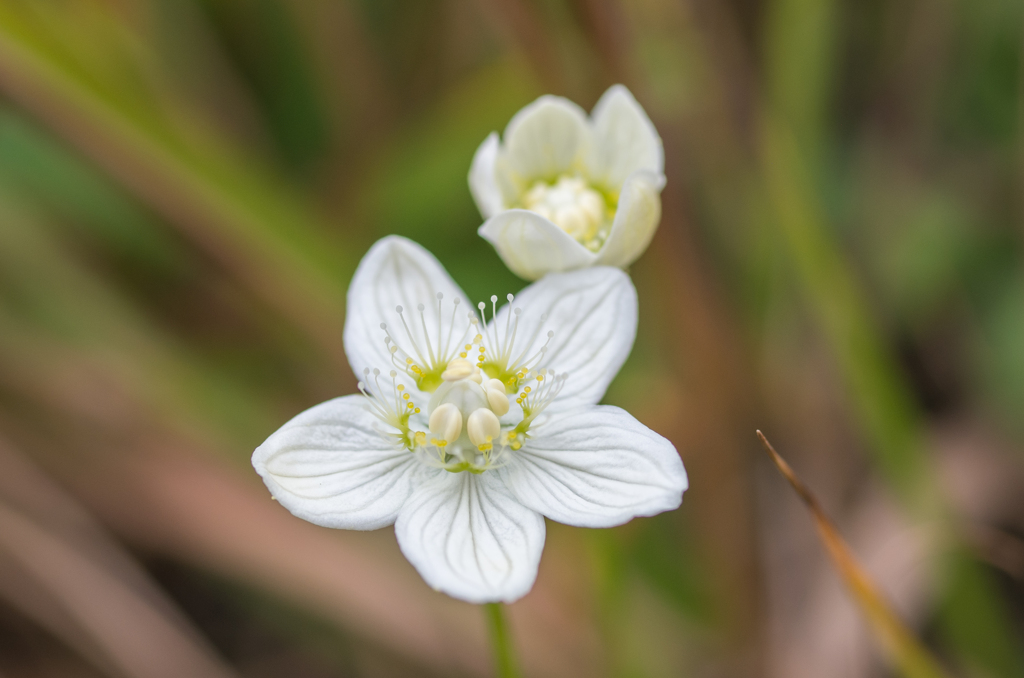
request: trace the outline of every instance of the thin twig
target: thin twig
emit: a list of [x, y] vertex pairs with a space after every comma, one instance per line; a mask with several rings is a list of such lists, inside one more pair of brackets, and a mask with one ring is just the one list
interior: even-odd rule
[[910, 678], [946, 678], [948, 674], [930, 652], [896, 613], [871, 578], [859, 563], [834, 524], [827, 516], [816, 498], [796, 475], [788, 464], [776, 451], [759, 429], [757, 435], [776, 466], [811, 512], [820, 536], [833, 563], [878, 636], [902, 674]]

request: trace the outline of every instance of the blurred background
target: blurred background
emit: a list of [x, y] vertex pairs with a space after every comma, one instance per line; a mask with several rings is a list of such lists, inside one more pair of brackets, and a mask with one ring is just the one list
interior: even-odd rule
[[474, 299], [523, 288], [482, 239], [465, 178], [476, 146], [533, 98], [550, 91], [590, 109], [609, 84], [624, 82], [647, 110], [665, 141], [667, 183], [661, 227], [649, 251], [631, 269], [642, 303], [637, 347], [606, 397], [675, 442], [693, 487], [677, 512], [599, 532], [551, 525], [536, 587], [509, 614], [526, 676], [853, 678], [895, 675], [892, 666], [824, 553], [807, 512], [768, 461], [753, 432], [760, 427], [821, 499], [880, 588], [953, 676], [1005, 678], [1024, 674], [1024, 2], [1000, 0], [0, 0], [0, 677], [226, 678], [492, 675], [482, 610], [430, 591], [400, 554], [391, 529], [362, 533], [330, 531], [299, 521], [274, 503], [249, 464], [251, 451], [301, 409], [356, 388], [341, 345], [345, 288], [360, 257], [379, 236], [397, 232], [428, 246]]

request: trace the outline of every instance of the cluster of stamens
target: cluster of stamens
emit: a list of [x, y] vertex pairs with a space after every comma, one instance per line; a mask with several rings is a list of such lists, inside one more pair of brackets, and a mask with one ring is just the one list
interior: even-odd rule
[[[527, 381], [533, 367], [541, 362], [554, 335], [552, 331], [547, 332], [546, 341], [542, 346], [531, 353], [529, 344], [517, 356], [514, 352], [522, 309], [517, 307], [507, 314], [503, 328], [496, 322], [498, 297], [491, 295], [491, 323], [486, 323], [486, 305], [483, 301], [478, 304], [481, 317], [485, 322], [484, 335], [478, 334], [474, 339], [474, 343], [478, 344], [477, 366], [490, 376], [502, 382], [510, 393], [516, 392], [521, 385]], [[514, 295], [508, 294], [506, 298], [510, 305], [514, 299]], [[546, 319], [543, 315], [541, 321]]]
[[595, 189], [583, 177], [571, 175], [561, 175], [555, 182], [535, 181], [523, 195], [521, 200], [523, 207], [537, 213], [551, 221], [561, 229], [592, 251], [598, 251], [608, 236], [614, 216], [617, 200]]
[[359, 390], [368, 400], [372, 413], [392, 430], [381, 431], [386, 437], [394, 438], [396, 442], [406, 447], [411, 447], [413, 442], [408, 424], [411, 415], [420, 413], [420, 408], [416, 406], [405, 386], [397, 381], [398, 373], [394, 370], [390, 370], [392, 398], [385, 397], [379, 380], [381, 372], [375, 368], [372, 372], [375, 389], [371, 390], [368, 383], [371, 372], [367, 367], [363, 372], [365, 378], [357, 384]]
[[[411, 326], [405, 315], [405, 309], [400, 305], [396, 307], [405, 336], [405, 342], [400, 343], [391, 333], [386, 323], [381, 322], [380, 327], [385, 333], [385, 343], [391, 356], [393, 366], [415, 380], [420, 390], [431, 392], [440, 385], [441, 374], [451, 360], [457, 357], [466, 358], [470, 344], [460, 351], [459, 346], [463, 344], [478, 322], [474, 313], [467, 313], [467, 325], [457, 334], [456, 327], [460, 298], [454, 298], [451, 317], [446, 330], [443, 318], [443, 294], [437, 292], [437, 318], [436, 327], [428, 328], [426, 317], [426, 308], [424, 304], [416, 305], [419, 316], [419, 331], [415, 331], [415, 320]], [[434, 342], [430, 337], [434, 333]]]
[[[410, 349], [403, 349], [384, 323], [380, 323], [395, 369], [390, 370], [392, 397], [384, 397], [378, 368], [372, 371], [374, 390], [369, 390], [370, 370], [364, 370], [364, 380], [359, 383], [360, 392], [367, 396], [374, 414], [389, 428], [381, 433], [419, 456], [427, 464], [454, 472], [463, 471], [478, 473], [503, 465], [508, 459], [506, 452], [520, 449], [529, 435], [530, 424], [561, 390], [566, 377], [538, 368], [554, 334], [549, 331], [542, 347], [514, 352], [522, 309], [513, 307], [500, 327], [496, 321], [498, 296], [491, 296], [491, 322], [467, 341], [468, 334], [481, 324], [475, 314], [469, 314], [467, 326], [460, 333], [455, 324], [460, 301], [456, 299], [449, 324], [442, 321], [443, 295], [439, 293], [435, 333], [429, 331], [424, 305], [418, 306], [420, 316], [417, 331], [410, 325], [401, 306], [396, 308]], [[420, 392], [431, 393], [424, 422], [422, 417], [411, 418], [421, 412], [404, 384], [398, 382], [399, 373], [414, 379]], [[502, 426], [500, 419], [510, 411], [510, 393], [522, 411], [522, 418], [517, 424]], [[482, 319], [486, 320], [486, 303], [478, 304]], [[416, 424], [426, 424], [426, 431], [416, 429]], [[510, 305], [514, 298], [510, 293], [507, 297]]]
[[523, 421], [528, 423], [532, 421], [556, 398], [562, 389], [568, 377], [568, 373], [558, 374], [550, 373], [545, 369], [541, 369], [535, 378], [536, 387], [526, 386], [517, 394], [516, 401], [522, 408], [524, 417]]

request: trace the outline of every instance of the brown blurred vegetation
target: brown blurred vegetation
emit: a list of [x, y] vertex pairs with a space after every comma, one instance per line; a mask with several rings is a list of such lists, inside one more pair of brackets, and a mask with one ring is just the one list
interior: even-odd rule
[[475, 231], [481, 221], [465, 183], [475, 145], [542, 92], [562, 93], [589, 109], [608, 85], [623, 81], [647, 109], [665, 141], [668, 182], [661, 228], [650, 250], [631, 270], [642, 303], [638, 347], [606, 397], [674, 441], [686, 462], [692, 486], [680, 511], [601, 532], [551, 525], [537, 586], [509, 611], [516, 643], [528, 676], [870, 677], [893, 672], [826, 558], [805, 511], [759, 451], [754, 429], [762, 428], [822, 500], [882, 590], [953, 675], [1008, 678], [1024, 675], [1024, 6], [1019, 0], [477, 0], [0, 0], [0, 677], [488, 676], [490, 666], [481, 610], [430, 591], [400, 555], [391, 532], [334, 532], [301, 522], [272, 502], [247, 461], [255, 445], [302, 408], [355, 389], [341, 343], [345, 287], [362, 253], [381, 235], [399, 232], [428, 246], [475, 298], [522, 288]]

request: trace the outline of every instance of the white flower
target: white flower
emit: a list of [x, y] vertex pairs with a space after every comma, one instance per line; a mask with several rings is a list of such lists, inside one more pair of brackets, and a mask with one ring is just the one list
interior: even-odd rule
[[419, 245], [394, 236], [376, 243], [361, 262], [350, 287], [344, 342], [352, 366], [362, 378], [360, 395], [345, 396], [313, 407], [287, 423], [254, 452], [253, 464], [275, 498], [296, 516], [325, 527], [367, 530], [394, 524], [401, 550], [431, 586], [468, 602], [513, 601], [528, 592], [534, 582], [545, 536], [544, 516], [563, 523], [591, 527], [609, 527], [678, 507], [688, 479], [674, 446], [619, 408], [595, 405], [631, 350], [638, 314], [635, 291], [627, 275], [615, 268], [603, 267], [545, 277], [499, 310], [496, 297], [474, 309], [434, 257]]
[[546, 95], [519, 111], [506, 127], [503, 144], [493, 132], [478, 148], [469, 175], [469, 186], [485, 221], [478, 232], [494, 246], [509, 269], [525, 279], [535, 280], [550, 272], [561, 272], [599, 265], [626, 267], [639, 257], [650, 243], [661, 216], [660, 192], [664, 185], [662, 141], [646, 114], [626, 88], [618, 84], [607, 90], [595, 107], [590, 120], [579, 106], [561, 97]]

